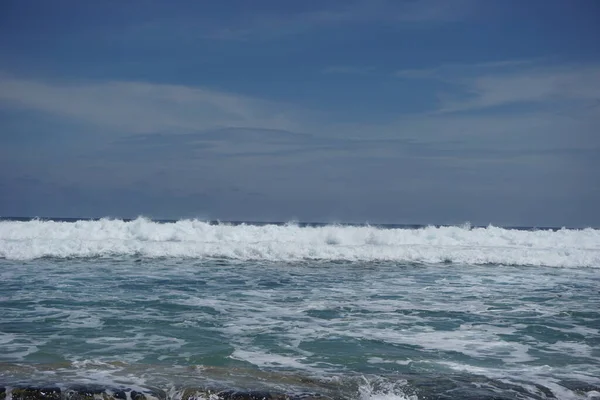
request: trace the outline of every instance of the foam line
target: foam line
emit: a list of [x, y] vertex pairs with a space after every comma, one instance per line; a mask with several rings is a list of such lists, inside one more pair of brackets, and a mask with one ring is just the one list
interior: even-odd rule
[[120, 256], [210, 258], [226, 258], [242, 260], [287, 261], [313, 260], [386, 261], [429, 263], [499, 264], [563, 267], [589, 267], [600, 268], [600, 229], [523, 230], [508, 229], [491, 226], [484, 228], [456, 227], [425, 227], [417, 229], [393, 229], [365, 226], [343, 226], [333, 225], [314, 227], [292, 225], [248, 225], [212, 224], [197, 220], [183, 220], [167, 223], [155, 222], [144, 218], [128, 221], [107, 219], [66, 222], [34, 220], [28, 221], [0, 221], [0, 258], [26, 260], [47, 257], [63, 258]]

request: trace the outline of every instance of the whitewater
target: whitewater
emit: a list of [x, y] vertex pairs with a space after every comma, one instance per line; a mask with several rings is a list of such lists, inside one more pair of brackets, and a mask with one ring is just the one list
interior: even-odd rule
[[224, 258], [237, 260], [294, 261], [310, 260], [387, 261], [418, 263], [451, 263], [521, 265], [564, 267], [600, 267], [600, 229], [552, 229], [540, 230], [507, 229], [493, 226], [472, 228], [468, 225], [443, 227], [426, 226], [415, 229], [363, 226], [328, 225], [322, 226], [301, 226], [292, 223], [259, 225], [212, 223], [196, 220], [183, 220], [171, 222], [157, 222], [144, 218], [127, 221], [111, 219], [83, 220], [72, 222], [45, 220], [15, 221], [0, 221], [0, 258], [24, 260], [46, 257], [68, 258], [81, 257], [131, 256], [144, 257]]
[[0, 399], [13, 400], [480, 400], [564, 399], [571, 400], [600, 400], [600, 229], [474, 227], [470, 226], [384, 226], [287, 223], [276, 224], [222, 223], [197, 220], [155, 221], [141, 217], [133, 220], [106, 219], [90, 220], [0, 219]]

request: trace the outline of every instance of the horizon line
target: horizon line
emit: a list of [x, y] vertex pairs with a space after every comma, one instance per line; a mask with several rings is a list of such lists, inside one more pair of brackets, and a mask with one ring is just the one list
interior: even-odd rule
[[421, 223], [371, 223], [367, 221], [363, 222], [343, 222], [339, 221], [335, 222], [303, 221], [292, 219], [286, 221], [262, 220], [235, 220], [213, 219], [196, 217], [168, 218], [154, 218], [142, 215], [135, 217], [115, 217], [111, 216], [95, 217], [74, 217], [20, 216], [0, 216], [0, 222], [5, 221], [14, 221], [25, 222], [39, 220], [44, 221], [65, 222], [88, 221], [98, 221], [103, 219], [130, 222], [140, 219], [146, 219], [152, 222], [161, 223], [173, 223], [186, 220], [194, 220], [207, 223], [213, 225], [224, 224], [228, 224], [236, 226], [242, 224], [259, 226], [272, 225], [297, 225], [301, 227], [338, 226], [360, 226], [365, 227], [369, 226], [387, 228], [402, 228], [417, 229], [427, 227], [447, 227], [480, 228], [495, 227], [504, 229], [521, 230], [551, 230], [555, 231], [563, 229], [576, 230], [590, 229], [599, 230], [600, 227], [590, 226], [551, 226], [529, 225], [496, 225], [489, 223], [485, 225], [481, 224], [474, 224], [468, 221], [461, 223], [449, 224]]

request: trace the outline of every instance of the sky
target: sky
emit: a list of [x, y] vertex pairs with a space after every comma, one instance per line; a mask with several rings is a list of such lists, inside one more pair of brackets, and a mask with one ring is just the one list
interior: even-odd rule
[[593, 0], [287, 0], [157, 1], [3, 0], [0, 4], [0, 216], [54, 217], [195, 218], [216, 220], [450, 224], [600, 227], [600, 2]]

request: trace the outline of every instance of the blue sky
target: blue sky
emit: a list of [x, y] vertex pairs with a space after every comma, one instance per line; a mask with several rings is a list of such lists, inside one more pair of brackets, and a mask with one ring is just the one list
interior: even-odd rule
[[192, 217], [227, 220], [285, 220], [388, 223], [458, 223], [553, 226], [600, 226], [600, 3], [594, 0], [501, 0], [195, 1], [4, 1], [0, 5], [0, 216], [127, 217], [177, 218]]

